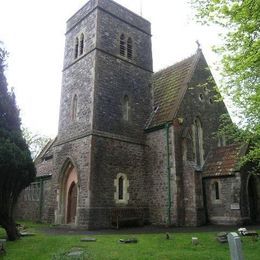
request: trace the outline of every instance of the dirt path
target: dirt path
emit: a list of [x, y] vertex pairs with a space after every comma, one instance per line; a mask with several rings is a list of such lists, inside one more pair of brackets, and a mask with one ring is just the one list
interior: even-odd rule
[[[43, 232], [52, 235], [62, 234], [71, 235], [85, 235], [118, 234], [137, 234], [168, 233], [189, 233], [212, 232], [218, 232], [227, 231], [225, 232], [234, 231], [238, 231], [236, 230], [242, 226], [227, 226], [209, 225], [198, 227], [169, 227], [171, 228], [153, 226], [135, 227], [125, 227], [118, 230], [114, 229], [91, 230], [87, 230], [82, 228], [74, 228], [67, 226], [61, 226], [49, 227], [39, 228]], [[260, 224], [256, 225], [244, 226], [249, 230], [260, 230]]]

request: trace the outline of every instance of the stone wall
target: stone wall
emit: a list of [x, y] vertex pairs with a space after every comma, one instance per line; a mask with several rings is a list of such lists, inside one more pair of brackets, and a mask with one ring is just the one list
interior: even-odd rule
[[[240, 224], [243, 222], [241, 217], [240, 206], [241, 206], [240, 201], [240, 196], [241, 180], [239, 174], [236, 176], [217, 178], [208, 178], [204, 179], [205, 191], [207, 207], [207, 213], [208, 221], [213, 224], [234, 225]], [[219, 182], [219, 199], [216, 199], [215, 196], [214, 183]]]
[[[98, 53], [97, 58], [97, 67], [95, 94], [94, 125], [94, 129], [133, 138], [138, 140], [143, 139], [143, 130], [150, 114], [151, 108], [151, 88], [148, 86], [151, 78], [151, 73], [117, 59], [109, 55]], [[123, 115], [123, 104], [125, 95], [127, 95], [129, 99], [129, 120], [124, 120]], [[106, 70], [109, 66], [110, 70]]]
[[[63, 86], [62, 88], [61, 99], [59, 121], [58, 142], [62, 142], [73, 139], [86, 134], [92, 128], [93, 110], [93, 94], [94, 90], [93, 86], [94, 82], [94, 69], [95, 53], [93, 52], [81, 60], [80, 60], [71, 67], [64, 71], [63, 76]], [[78, 98], [77, 115], [75, 120], [72, 119], [72, 107], [73, 99], [76, 94]]]
[[[41, 182], [39, 178], [38, 181], [34, 182], [21, 193], [15, 209], [15, 218], [18, 220], [24, 220], [38, 222], [47, 222], [48, 220], [48, 216], [47, 212], [46, 207], [48, 201], [51, 188], [51, 179], [46, 179]], [[39, 187], [37, 189], [32, 189], [33, 186], [35, 188], [35, 186]], [[41, 185], [43, 185], [42, 189], [42, 193], [41, 190]]]
[[133, 26], [147, 33], [151, 33], [150, 24], [151, 23], [140, 16], [132, 12], [126, 8], [120, 5], [113, 1], [101, 0], [90, 0], [67, 21], [67, 31], [74, 29], [74, 27], [96, 9], [102, 10], [107, 12], [121, 20], [132, 25]]
[[[185, 130], [184, 128], [191, 129], [192, 124], [194, 124], [194, 121], [198, 116], [202, 124], [203, 134], [203, 140], [204, 160], [205, 160], [210, 149], [217, 146], [217, 141], [215, 135], [219, 127], [220, 116], [228, 112], [223, 101], [215, 102], [215, 96], [219, 94], [215, 91], [215, 85], [209, 81], [211, 76], [212, 76], [209, 70], [205, 60], [202, 55], [201, 55], [193, 75], [178, 111], [176, 118], [182, 118], [183, 120], [181, 127]], [[188, 157], [194, 161], [194, 154], [188, 154]], [[188, 153], [193, 153], [192, 149], [188, 149]]]
[[181, 179], [181, 183], [183, 191], [183, 197], [179, 199], [184, 202], [180, 210], [183, 216], [182, 220], [184, 225], [201, 225], [205, 223], [205, 207], [203, 197], [204, 197], [202, 183], [202, 166], [198, 167], [195, 162], [195, 155], [194, 138], [192, 129], [194, 124], [194, 120], [198, 117], [201, 122], [203, 133], [203, 150], [202, 150], [204, 161], [211, 148], [217, 146], [217, 141], [214, 135], [219, 127], [220, 116], [227, 112], [224, 102], [215, 102], [214, 99], [217, 93], [214, 88], [213, 84], [208, 81], [211, 75], [209, 71], [205, 60], [202, 55], [201, 55], [180, 106], [177, 113], [176, 120], [174, 121], [176, 132], [176, 170], [177, 174]]
[[[161, 129], [153, 132], [147, 133], [146, 140], [146, 157], [147, 167], [146, 166], [149, 201], [150, 223], [157, 225], [178, 225], [178, 197], [180, 192], [179, 187], [178, 179], [176, 175], [176, 162], [175, 162], [174, 136], [173, 127], [170, 127], [168, 135], [169, 153], [167, 151], [166, 128]], [[170, 182], [168, 182], [168, 166], [170, 171]], [[169, 166], [168, 163], [167, 152], [169, 157]]]
[[[91, 214], [92, 220], [90, 224], [92, 228], [111, 227], [111, 217], [110, 210], [116, 207], [147, 208], [147, 196], [146, 191], [147, 185], [145, 177], [144, 152], [144, 146], [143, 144], [131, 142], [126, 140], [122, 140], [110, 137], [94, 136], [93, 141], [92, 173], [90, 179], [90, 186], [91, 202], [89, 210]], [[116, 190], [115, 181], [119, 173], [125, 174], [129, 183], [127, 190], [129, 198], [125, 204], [118, 203], [115, 197]]]
[[[151, 88], [150, 86], [152, 71], [151, 35], [132, 24], [139, 19], [131, 21], [131, 23], [127, 22], [132, 13], [128, 13], [125, 20], [115, 16], [110, 13], [111, 10], [120, 16], [122, 11], [127, 11], [119, 7], [115, 9], [118, 6], [109, 0], [109, 7], [105, 10], [98, 10], [97, 52], [96, 56], [94, 106], [94, 124], [93, 129], [134, 138], [138, 140], [143, 139], [143, 130], [150, 114], [152, 110], [151, 99]], [[120, 55], [120, 37], [123, 32], [126, 38], [131, 37], [133, 42], [132, 53], [132, 60]], [[123, 104], [125, 95], [129, 98], [129, 120], [124, 120], [123, 115]], [[149, 33], [151, 25], [144, 20], [143, 22], [147, 28]], [[106, 1], [101, 1], [105, 6]], [[141, 23], [142, 19], [141, 20], [137, 23]]]
[[58, 145], [54, 147], [54, 172], [52, 182], [52, 187], [51, 198], [48, 202], [47, 205], [49, 213], [50, 222], [56, 222], [54, 223], [64, 224], [65, 219], [65, 215], [64, 188], [64, 184], [66, 180], [67, 176], [66, 175], [69, 166], [75, 167], [77, 175], [78, 183], [78, 195], [79, 193], [77, 204], [78, 219], [76, 224], [81, 225], [88, 225], [84, 216], [87, 207], [89, 207], [90, 202], [89, 183], [91, 164], [91, 157], [92, 137], [88, 136], [72, 141], [74, 142], [66, 142]]

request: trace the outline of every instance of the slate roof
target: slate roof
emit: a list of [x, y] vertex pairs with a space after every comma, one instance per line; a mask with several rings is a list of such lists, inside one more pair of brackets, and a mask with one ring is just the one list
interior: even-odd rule
[[237, 171], [239, 171], [238, 162], [240, 157], [244, 155], [245, 155], [246, 150], [248, 145], [236, 144], [226, 146], [222, 147], [218, 147], [213, 150], [209, 153], [208, 158], [207, 158], [203, 168], [203, 177], [209, 177], [228, 176], [232, 175]]
[[153, 75], [154, 104], [155, 110], [151, 116], [146, 128], [147, 129], [152, 128], [173, 120], [188, 86], [189, 81], [190, 81], [194, 71], [197, 63], [202, 53], [200, 49], [198, 49], [197, 53], [192, 56], [181, 61], [169, 67], [158, 72]]

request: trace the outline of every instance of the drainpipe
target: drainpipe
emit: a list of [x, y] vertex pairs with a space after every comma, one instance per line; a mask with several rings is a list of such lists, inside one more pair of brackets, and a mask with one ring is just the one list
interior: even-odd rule
[[171, 171], [170, 162], [170, 154], [169, 137], [169, 129], [170, 125], [171, 124], [167, 123], [165, 125], [166, 146], [167, 162], [167, 224], [168, 226], [171, 225], [171, 193], [170, 176]]
[[40, 194], [39, 209], [39, 222], [42, 222], [42, 218], [43, 206], [43, 187], [44, 183], [42, 177], [40, 180]]

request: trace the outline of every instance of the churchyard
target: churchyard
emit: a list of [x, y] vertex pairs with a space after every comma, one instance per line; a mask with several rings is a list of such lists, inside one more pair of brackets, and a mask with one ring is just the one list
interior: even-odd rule
[[[72, 232], [65, 234], [56, 234], [52, 232], [46, 232], [46, 228], [50, 230], [53, 228], [46, 225], [27, 223], [23, 223], [27, 228], [27, 232], [35, 233], [33, 236], [23, 237], [17, 241], [13, 242], [7, 242], [5, 246], [6, 252], [0, 259], [8, 260], [31, 259], [43, 260], [50, 259], [56, 260], [61, 259], [156, 259], [179, 259], [183, 260], [188, 259], [196, 259], [200, 260], [207, 259], [220, 259], [230, 259], [230, 255], [228, 243], [219, 243], [216, 239], [217, 232], [188, 232], [182, 233], [174, 231], [167, 233], [145, 234], [124, 234], [122, 229], [118, 235], [116, 230], [111, 234], [87, 234], [77, 235]], [[245, 259], [255, 260], [259, 259], [260, 251], [260, 239], [252, 239], [252, 237], [242, 237], [242, 248]], [[3, 229], [0, 229], [0, 238], [4, 238], [5, 234]], [[198, 243], [192, 244], [192, 238], [198, 237]], [[129, 239], [134, 239], [133, 243], [124, 243], [129, 241]], [[91, 241], [80, 241], [85, 239], [84, 238]], [[260, 229], [256, 231], [260, 234]]]

